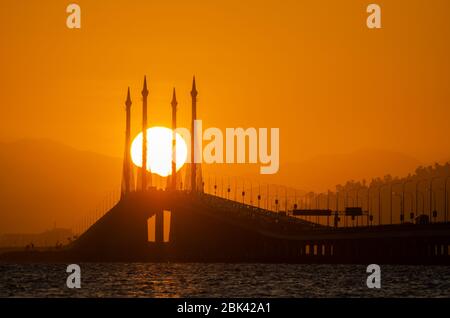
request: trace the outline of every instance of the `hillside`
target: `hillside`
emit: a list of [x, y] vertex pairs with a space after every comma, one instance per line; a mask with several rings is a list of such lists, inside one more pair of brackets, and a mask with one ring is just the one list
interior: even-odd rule
[[44, 231], [55, 226], [69, 228], [78, 220], [79, 216], [98, 205], [109, 192], [120, 189], [121, 159], [78, 150], [49, 140], [35, 139], [7, 143], [0, 143], [0, 217], [0, 233], [32, 233]]

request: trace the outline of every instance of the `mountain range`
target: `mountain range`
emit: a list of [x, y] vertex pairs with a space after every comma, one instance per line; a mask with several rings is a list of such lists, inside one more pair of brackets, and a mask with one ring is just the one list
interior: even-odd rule
[[81, 215], [96, 207], [111, 191], [119, 189], [121, 172], [121, 159], [106, 156], [86, 151], [81, 151], [51, 140], [41, 139], [27, 139], [9, 143], [0, 143], [0, 219], [0, 233], [35, 233], [58, 227], [70, 228], [78, 221]]
[[[113, 195], [118, 199], [121, 179], [122, 159], [87, 151], [82, 151], [48, 139], [25, 139], [14, 142], [0, 143], [0, 228], [0, 233], [36, 233], [57, 227], [70, 228], [79, 221], [81, 216], [100, 206], [104, 199]], [[271, 184], [282, 184], [294, 189], [321, 191], [334, 188], [335, 184], [344, 183], [348, 180], [358, 180], [382, 177], [387, 174], [403, 176], [413, 172], [417, 166], [421, 164], [418, 160], [400, 153], [368, 149], [346, 154], [335, 154], [317, 156], [299, 163], [289, 163], [281, 164], [279, 173], [271, 176], [261, 176], [254, 172], [259, 171], [259, 166], [237, 165], [231, 167], [223, 165], [205, 167], [206, 173], [227, 176], [239, 175], [243, 179], [248, 178]]]

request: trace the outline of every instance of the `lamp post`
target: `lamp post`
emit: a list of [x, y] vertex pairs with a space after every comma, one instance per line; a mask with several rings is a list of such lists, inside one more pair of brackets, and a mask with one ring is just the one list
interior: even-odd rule
[[450, 178], [450, 176], [447, 176], [444, 183], [444, 204], [445, 212], [444, 210], [445, 218], [445, 222], [449, 221], [448, 220], [448, 198], [447, 185], [448, 181]]
[[[320, 197], [324, 194], [322, 193], [318, 193], [316, 196], [315, 204], [315, 208], [318, 209], [320, 209]], [[318, 214], [316, 217], [316, 221], [319, 225], [320, 218]]]
[[431, 221], [433, 210], [433, 181], [439, 178], [438, 176], [437, 176], [430, 178], [429, 200], [429, 215], [430, 221]]
[[[419, 189], [419, 185], [421, 182], [428, 181], [425, 179], [421, 179], [416, 182], [416, 215], [419, 216], [418, 207], [418, 203]], [[424, 210], [424, 203], [425, 199], [422, 193], [423, 209]], [[425, 212], [423, 211], [422, 211], [423, 214]]]
[[[400, 199], [400, 210], [401, 214], [399, 215], [402, 215], [403, 198], [403, 195], [395, 192], [394, 191], [391, 195], [391, 200], [394, 194], [395, 195], [399, 197]], [[391, 220], [391, 224], [393, 224], [392, 222], [392, 218]]]
[[422, 200], [422, 213], [424, 213], [425, 209], [425, 197], [423, 193], [421, 192], [419, 192], [418, 195], [420, 195]]
[[384, 185], [380, 185], [378, 191], [379, 189], [379, 199], [378, 197], [379, 201], [378, 209], [379, 219], [379, 225], [382, 225], [382, 215], [381, 211], [382, 201], [381, 191], [383, 187], [387, 186], [385, 183]]
[[214, 184], [214, 196], [217, 196], [217, 178], [215, 175]]
[[[371, 216], [370, 210], [371, 208], [370, 202], [371, 204], [370, 195], [370, 191], [372, 188], [372, 186], [370, 185], [367, 190], [367, 214], [368, 212], [367, 218], [367, 222], [369, 226], [369, 219]], [[371, 221], [370, 222], [371, 224]]]
[[258, 195], [257, 200], [258, 198], [258, 211], [260, 208], [261, 192], [261, 184], [259, 183]]
[[288, 197], [287, 192], [287, 188], [285, 185], [285, 212], [287, 216], [288, 208]]
[[294, 188], [294, 206], [295, 206], [294, 210], [298, 209], [297, 208], [297, 192]]
[[237, 201], [237, 179], [235, 176], [235, 180], [234, 195], [234, 201]]
[[[414, 213], [412, 211], [413, 204], [413, 200], [414, 198], [412, 193], [410, 191], [409, 193], [405, 193], [405, 195], [410, 195], [410, 209], [411, 207], [410, 217], [411, 221], [412, 221], [414, 217]], [[403, 222], [405, 219], [405, 201], [403, 204]]]
[[336, 204], [335, 221], [335, 226], [338, 227], [338, 221], [337, 223], [338, 218], [339, 208], [339, 192], [336, 188]]
[[[331, 191], [329, 189], [327, 192], [327, 209], [329, 212], [330, 208], [330, 195]], [[327, 215], [327, 226], [329, 226], [329, 215]]]
[[[367, 225], [369, 225], [369, 221], [370, 207], [370, 192], [371, 186], [368, 186], [367, 189], [367, 213], [368, 211], [367, 220]], [[359, 192], [366, 189], [366, 186], [356, 189], [356, 206], [359, 206]], [[358, 227], [358, 218], [356, 218], [357, 224]], [[363, 204], [361, 204], [361, 209], [363, 208]]]
[[[346, 196], [345, 197], [345, 207], [349, 207], [349, 201], [348, 203], [349, 199], [349, 191], [346, 191], [345, 192]], [[349, 216], [345, 215], [345, 219], [343, 220], [345, 220], [344, 225], [347, 226], [348, 224], [348, 217]], [[353, 197], [352, 200], [352, 207], [355, 204], [354, 199]], [[354, 191], [355, 190], [350, 190], [350, 191]], [[352, 220], [353, 222], [353, 219]]]
[[[356, 207], [359, 207], [359, 192], [360, 192], [362, 188], [360, 188], [362, 187], [358, 188], [354, 191], [356, 191]], [[356, 226], [358, 226], [358, 218], [356, 215], [355, 219], [356, 217]], [[362, 205], [361, 203], [361, 207], [362, 209]]]
[[[403, 185], [402, 189], [404, 193], [404, 186], [406, 182], [395, 182], [390, 184], [390, 193], [391, 197], [390, 204], [390, 223], [392, 226], [393, 222], [393, 206], [392, 197], [393, 191], [392, 193], [393, 186], [401, 184]], [[403, 197], [401, 197], [401, 198], [403, 202]], [[402, 207], [401, 208], [402, 210]], [[401, 212], [402, 214], [402, 211]]]
[[406, 199], [405, 201], [405, 196], [409, 194], [411, 197], [411, 207], [412, 205], [412, 194], [405, 191], [405, 186], [407, 182], [405, 182], [403, 186], [403, 191], [401, 197], [401, 207], [400, 222], [403, 223], [404, 223], [405, 219], [405, 205]]
[[403, 223], [405, 218], [405, 200], [406, 184], [411, 181], [407, 180], [403, 182], [402, 189], [402, 203], [400, 219], [401, 223]]
[[242, 203], [245, 204], [245, 180], [243, 181], [242, 196]]
[[412, 181], [408, 180], [405, 180], [407, 181], [399, 182], [398, 182], [391, 184], [391, 225], [392, 223], [392, 186], [400, 184], [402, 185], [401, 201], [400, 214], [400, 220], [402, 224], [404, 220], [405, 202], [405, 198], [404, 200], [406, 189], [406, 184]]

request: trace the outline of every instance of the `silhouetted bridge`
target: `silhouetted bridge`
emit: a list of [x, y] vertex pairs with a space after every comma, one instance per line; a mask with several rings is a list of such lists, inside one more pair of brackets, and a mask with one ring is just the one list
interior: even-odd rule
[[[279, 262], [302, 263], [357, 263], [450, 264], [450, 223], [425, 224], [421, 225], [413, 224], [350, 227], [330, 227], [203, 193], [193, 193], [181, 191], [159, 190], [152, 189], [145, 192], [132, 192], [119, 202], [76, 240], [66, 248], [59, 251], [47, 252], [20, 252], [1, 255], [3, 259], [18, 261], [54, 261], [75, 262], [90, 261], [95, 262], [130, 261], [215, 262]], [[149, 218], [154, 220], [154, 239], [149, 241]], [[170, 220], [164, 217], [164, 211], [170, 211]]]
[[[408, 263], [412, 264], [435, 263], [449, 263], [450, 235], [450, 223], [426, 224], [422, 225], [410, 224], [338, 228], [326, 226], [214, 196], [200, 193], [196, 194], [180, 191], [150, 190], [144, 193], [138, 192], [130, 193], [83, 234], [68, 250], [76, 259], [94, 261], [175, 261], [198, 262], [253, 262], [344, 263]], [[155, 227], [154, 242], [149, 242], [148, 231], [148, 220], [153, 217]], [[164, 235], [164, 211], [170, 211], [170, 226], [166, 225], [166, 235]]]

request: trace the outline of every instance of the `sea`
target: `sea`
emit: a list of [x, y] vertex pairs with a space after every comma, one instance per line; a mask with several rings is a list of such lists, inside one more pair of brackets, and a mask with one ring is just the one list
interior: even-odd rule
[[71, 273], [67, 273], [67, 264], [0, 264], [0, 297], [132, 297], [170, 298], [185, 297], [242, 297], [287, 298], [370, 297], [450, 297], [450, 266], [414, 266], [380, 265], [380, 288], [368, 288], [367, 279], [371, 274], [367, 272], [367, 266], [355, 265], [258, 264], [148, 263], [80, 263], [80, 288], [67, 288], [67, 279]]

